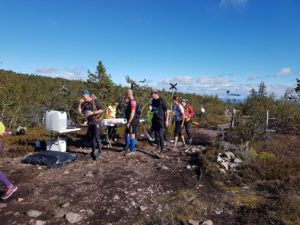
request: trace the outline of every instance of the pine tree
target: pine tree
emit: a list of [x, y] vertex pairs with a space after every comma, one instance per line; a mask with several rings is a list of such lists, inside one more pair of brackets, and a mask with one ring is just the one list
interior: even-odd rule
[[110, 75], [107, 74], [106, 69], [102, 61], [99, 61], [97, 68], [95, 73], [88, 71], [88, 78], [87, 82], [89, 86], [91, 91], [100, 99], [101, 99], [105, 102], [112, 102], [112, 96], [114, 92], [115, 86], [112, 80]]
[[300, 98], [300, 79], [296, 79], [297, 83], [297, 88], [296, 86], [295, 91], [298, 95]]
[[267, 95], [266, 88], [266, 84], [265, 86], [264, 82], [261, 82], [259, 86], [258, 95], [258, 97], [266, 97]]

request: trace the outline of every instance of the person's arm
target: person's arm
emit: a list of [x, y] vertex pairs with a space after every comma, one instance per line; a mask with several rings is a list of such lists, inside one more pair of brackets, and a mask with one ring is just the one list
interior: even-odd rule
[[165, 124], [166, 127], [170, 126], [169, 125], [169, 117], [170, 111], [167, 109], [165, 112], [166, 119]]
[[107, 115], [110, 120], [112, 117], [111, 113], [112, 113], [111, 107], [108, 107], [107, 110]]
[[165, 126], [168, 127], [169, 125], [169, 116], [170, 112], [169, 114], [170, 111], [169, 111], [165, 102], [162, 98], [161, 100], [162, 104], [162, 107], [164, 111], [166, 120], [165, 121]]
[[185, 115], [183, 106], [181, 106], [179, 107], [181, 111], [182, 121], [181, 127], [183, 127], [185, 122]]
[[79, 114], [82, 114], [82, 105], [84, 102], [84, 100], [82, 99], [80, 99], [79, 104], [77, 110]]
[[99, 114], [103, 114], [104, 112], [104, 108], [102, 104], [100, 104], [97, 100], [95, 103], [97, 110], [96, 110], [92, 113], [95, 115]]

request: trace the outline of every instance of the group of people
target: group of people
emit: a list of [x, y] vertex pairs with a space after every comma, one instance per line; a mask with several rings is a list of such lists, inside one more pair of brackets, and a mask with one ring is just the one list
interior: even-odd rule
[[[180, 138], [184, 147], [186, 145], [186, 141], [181, 129], [185, 128], [188, 143], [191, 144], [192, 140], [190, 130], [191, 119], [194, 115], [193, 109], [187, 100], [179, 98], [178, 96], [173, 96], [172, 101], [172, 110], [169, 110], [165, 101], [162, 97], [160, 97], [157, 89], [153, 89], [151, 92], [151, 101], [149, 102], [152, 116], [151, 117], [151, 131], [154, 135], [156, 144], [158, 149], [163, 153], [165, 146], [165, 132], [168, 128], [170, 115], [174, 117], [175, 126], [174, 131], [174, 148], [177, 148], [177, 144]], [[86, 118], [88, 126], [87, 135], [92, 146], [92, 157], [95, 161], [100, 159], [101, 146], [100, 131], [100, 122], [105, 112], [103, 105], [95, 98], [93, 96], [90, 91], [84, 90], [78, 106], [78, 112]], [[124, 150], [128, 152], [128, 155], [135, 155], [135, 147], [137, 140], [137, 131], [140, 117], [140, 113], [139, 105], [136, 100], [131, 89], [127, 89], [125, 96], [125, 106], [126, 104], [124, 115], [127, 122], [125, 127]], [[116, 102], [107, 108], [107, 118], [111, 119], [116, 118], [116, 111], [119, 104], [120, 103]], [[113, 126], [108, 128], [108, 134], [110, 138], [114, 139], [116, 132], [116, 128]]]
[[[151, 92], [151, 101], [149, 102], [152, 116], [151, 117], [151, 130], [154, 134], [156, 144], [158, 149], [163, 153], [165, 146], [165, 132], [168, 128], [170, 115], [173, 115], [175, 124], [174, 133], [174, 147], [175, 149], [180, 138], [182, 141], [183, 145], [187, 145], [182, 130], [185, 127], [186, 134], [188, 138], [188, 142], [190, 145], [192, 141], [190, 133], [190, 129], [191, 119], [194, 115], [193, 109], [187, 100], [174, 96], [172, 99], [172, 110], [168, 109], [165, 100], [159, 96], [158, 90], [154, 89]], [[92, 146], [92, 151], [91, 155], [94, 160], [99, 160], [101, 151], [100, 127], [100, 123], [105, 113], [106, 112], [108, 119], [116, 119], [116, 113], [119, 103], [116, 102], [109, 106], [105, 112], [105, 110], [103, 106], [91, 92], [87, 90], [83, 90], [81, 99], [79, 100], [78, 111], [85, 119], [88, 126], [87, 135]], [[131, 89], [128, 89], [124, 98], [126, 107], [124, 114], [127, 121], [125, 131], [125, 142], [124, 149], [128, 151], [128, 155], [135, 155], [135, 147], [137, 140], [137, 132], [141, 111]], [[12, 184], [4, 174], [0, 170], [0, 181], [5, 188], [5, 190], [0, 199], [8, 199], [18, 188]], [[116, 130], [115, 126], [108, 127], [108, 134], [110, 138], [115, 139], [116, 137]]]

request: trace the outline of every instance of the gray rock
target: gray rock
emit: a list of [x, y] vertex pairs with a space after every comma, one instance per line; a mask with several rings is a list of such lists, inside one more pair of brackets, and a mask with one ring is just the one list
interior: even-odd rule
[[27, 216], [36, 218], [37, 217], [41, 215], [42, 213], [42, 212], [37, 210], [31, 209], [33, 210], [29, 210], [26, 212]]
[[187, 165], [186, 169], [187, 168], [189, 171], [191, 169], [191, 165]]
[[70, 206], [70, 202], [65, 202], [61, 204], [60, 207], [62, 208], [66, 208]]
[[191, 219], [189, 219], [188, 222], [189, 225], [199, 225], [199, 222], [195, 220]]
[[120, 197], [117, 195], [116, 194], [113, 198], [114, 201], [116, 201], [120, 200]]
[[211, 220], [207, 220], [203, 222], [202, 225], [213, 225], [213, 222]]
[[238, 164], [242, 163], [242, 160], [241, 160], [237, 158], [235, 158], [233, 162]]
[[233, 170], [234, 170], [239, 167], [239, 164], [235, 163], [230, 163], [229, 166], [230, 169]]
[[64, 209], [61, 209], [57, 210], [57, 211], [53, 213], [54, 218], [63, 218], [68, 212]]
[[70, 223], [72, 224], [75, 223], [79, 222], [83, 219], [82, 218], [79, 214], [75, 213], [67, 213], [65, 216], [66, 220]]
[[148, 209], [147, 208], [146, 206], [145, 206], [140, 206], [139, 208], [142, 212]]
[[168, 170], [170, 169], [166, 166], [162, 166], [161, 169], [164, 170]]
[[131, 204], [133, 207], [136, 206], [136, 205], [135, 201], [132, 201]]
[[45, 225], [46, 223], [46, 221], [38, 220], [36, 220], [31, 224], [36, 225]]
[[224, 170], [228, 170], [229, 168], [229, 163], [227, 162], [221, 162], [220, 165], [226, 169]]
[[93, 173], [90, 171], [84, 176], [89, 177], [94, 177]]
[[0, 209], [7, 207], [7, 203], [0, 203]]
[[227, 159], [232, 160], [236, 159], [235, 158], [235, 157], [234, 153], [233, 153], [229, 151], [228, 151], [224, 153], [226, 155]]
[[23, 198], [19, 198], [18, 197], [17, 202], [21, 202], [25, 200]]
[[223, 213], [223, 209], [220, 209], [216, 208], [218, 209], [214, 210], [217, 215], [221, 215], [219, 214]]
[[142, 192], [142, 189], [137, 189], [138, 192]]
[[65, 175], [67, 175], [71, 173], [67, 170], [62, 173]]
[[20, 215], [20, 212], [16, 212], [12, 215], [16, 216]]

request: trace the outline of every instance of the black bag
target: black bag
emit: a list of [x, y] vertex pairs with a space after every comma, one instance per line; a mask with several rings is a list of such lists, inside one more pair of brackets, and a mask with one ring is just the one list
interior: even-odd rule
[[79, 157], [75, 154], [67, 153], [68, 152], [49, 151], [45, 151], [37, 153], [27, 156], [23, 161], [22, 159], [22, 163], [36, 165], [44, 165], [48, 167], [49, 168], [59, 167], [67, 164], [76, 160]]

